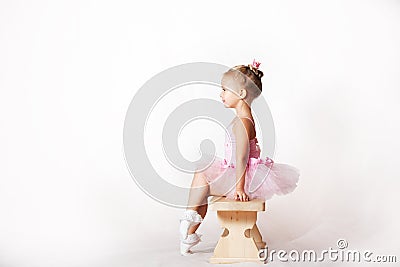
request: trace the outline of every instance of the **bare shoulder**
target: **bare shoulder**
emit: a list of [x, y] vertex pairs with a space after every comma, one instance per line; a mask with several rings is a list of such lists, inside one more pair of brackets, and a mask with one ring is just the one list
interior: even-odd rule
[[234, 122], [232, 129], [237, 139], [238, 137], [243, 138], [250, 139], [252, 138], [248, 138], [253, 135], [252, 133], [254, 132], [253, 128], [253, 124], [251, 120], [247, 118], [241, 118], [237, 117]]

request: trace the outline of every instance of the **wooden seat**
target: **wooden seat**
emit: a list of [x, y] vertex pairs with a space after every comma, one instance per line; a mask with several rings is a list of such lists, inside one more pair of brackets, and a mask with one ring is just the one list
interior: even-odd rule
[[217, 215], [220, 225], [224, 230], [214, 250], [214, 254], [209, 260], [210, 263], [220, 263], [255, 262], [264, 263], [264, 261], [259, 258], [260, 249], [265, 248], [266, 244], [263, 240], [259, 230], [256, 224], [257, 218], [257, 212], [261, 211], [265, 211], [265, 200], [257, 199], [245, 202], [227, 199], [226, 197], [212, 196], [209, 202], [209, 206], [210, 210], [217, 211]]

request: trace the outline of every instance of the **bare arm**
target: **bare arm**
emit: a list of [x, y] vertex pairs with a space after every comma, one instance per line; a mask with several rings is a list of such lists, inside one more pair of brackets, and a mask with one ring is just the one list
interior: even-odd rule
[[249, 152], [249, 139], [248, 130], [251, 126], [247, 120], [243, 121], [242, 119], [233, 125], [233, 133], [235, 134], [236, 144], [236, 182], [237, 180], [236, 189], [238, 191], [244, 191], [245, 180], [246, 168], [248, 160]]

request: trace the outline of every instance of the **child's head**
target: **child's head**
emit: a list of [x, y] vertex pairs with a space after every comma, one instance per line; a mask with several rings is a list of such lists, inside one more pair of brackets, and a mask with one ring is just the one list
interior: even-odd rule
[[253, 61], [253, 64], [245, 65], [239, 65], [232, 68], [227, 71], [223, 75], [221, 82], [222, 89], [221, 96], [222, 100], [227, 107], [235, 107], [240, 101], [244, 101], [250, 106], [253, 100], [261, 94], [262, 90], [262, 84], [261, 79], [264, 73], [258, 69], [259, 63]]

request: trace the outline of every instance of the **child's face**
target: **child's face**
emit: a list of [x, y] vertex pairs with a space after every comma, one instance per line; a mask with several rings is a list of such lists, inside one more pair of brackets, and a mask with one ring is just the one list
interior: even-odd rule
[[231, 76], [232, 75], [225, 75], [222, 80], [221, 83], [222, 90], [220, 96], [222, 101], [225, 106], [225, 107], [232, 108], [236, 107], [237, 104], [241, 99], [238, 92], [241, 91], [239, 90], [237, 82], [235, 82]]

